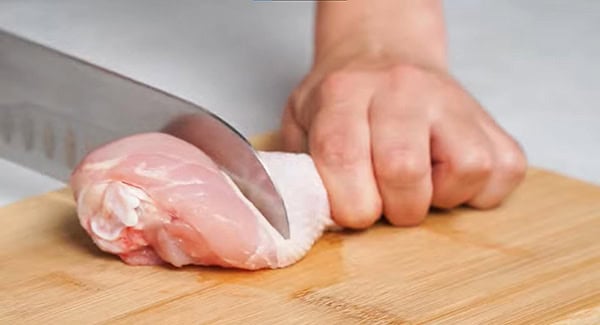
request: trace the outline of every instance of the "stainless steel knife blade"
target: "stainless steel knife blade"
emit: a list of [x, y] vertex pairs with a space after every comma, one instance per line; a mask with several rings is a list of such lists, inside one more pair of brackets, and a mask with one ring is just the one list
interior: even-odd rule
[[225, 121], [206, 109], [195, 104], [95, 65], [62, 53], [0, 29], [0, 156], [60, 180], [67, 182], [73, 168], [87, 153], [102, 144], [136, 133], [159, 131], [177, 136], [197, 146], [214, 160], [232, 179], [244, 194], [284, 238], [289, 238], [289, 227], [286, 210], [281, 196], [255, 151], [246, 138]]

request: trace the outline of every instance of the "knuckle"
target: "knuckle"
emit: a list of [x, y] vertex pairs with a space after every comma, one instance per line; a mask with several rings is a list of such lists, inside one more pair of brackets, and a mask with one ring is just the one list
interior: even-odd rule
[[488, 177], [491, 173], [494, 166], [493, 159], [492, 155], [488, 151], [481, 148], [475, 148], [477, 149], [472, 149], [463, 154], [454, 164], [454, 171], [457, 175], [461, 176], [465, 176]]
[[389, 151], [384, 158], [380, 158], [376, 164], [376, 171], [379, 179], [389, 184], [401, 186], [402, 185], [411, 185], [423, 180], [430, 173], [431, 167], [427, 161], [418, 155], [412, 152], [404, 150], [397, 150], [393, 151]]
[[324, 76], [319, 86], [319, 92], [322, 97], [343, 98], [347, 97], [354, 87], [353, 87], [356, 83], [356, 79], [353, 74], [348, 72], [342, 71], [337, 71]]
[[496, 208], [501, 205], [503, 198], [498, 196], [492, 196], [488, 195], [483, 197], [478, 197], [468, 202], [468, 205], [476, 209], [485, 210], [492, 209]]
[[379, 215], [367, 210], [361, 211], [355, 211], [349, 215], [340, 215], [335, 218], [337, 224], [343, 227], [353, 229], [365, 229], [370, 227], [379, 219]]
[[446, 186], [442, 185], [441, 187], [436, 186], [436, 184], [434, 181], [433, 197], [432, 202], [432, 206], [439, 209], [448, 210], [456, 208], [460, 206], [468, 200], [474, 193], [470, 191], [465, 187], [461, 185]]
[[437, 207], [435, 208], [443, 209], [447, 210], [456, 208], [462, 204], [462, 202], [456, 199], [451, 198], [447, 197], [439, 197], [434, 199], [433, 206]]
[[426, 217], [426, 212], [414, 211], [410, 211], [402, 214], [403, 215], [398, 215], [386, 214], [387, 220], [393, 225], [397, 227], [408, 227], [417, 226], [423, 223]]
[[322, 136], [316, 135], [311, 147], [311, 151], [324, 165], [339, 168], [350, 168], [355, 166], [365, 160], [364, 154], [363, 153], [356, 144], [350, 143], [346, 137], [341, 134], [325, 134]]
[[339, 226], [352, 229], [366, 229], [373, 225], [381, 216], [381, 200], [369, 200], [371, 201], [366, 201], [356, 204], [349, 204], [345, 203], [333, 210], [332, 217]]
[[503, 154], [498, 164], [498, 171], [501, 176], [505, 179], [509, 181], [520, 181], [525, 177], [527, 169], [527, 162], [523, 154], [518, 151], [514, 151]]

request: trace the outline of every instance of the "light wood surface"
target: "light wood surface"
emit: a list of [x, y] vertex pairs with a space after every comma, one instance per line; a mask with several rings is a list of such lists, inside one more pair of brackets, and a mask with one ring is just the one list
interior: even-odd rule
[[[421, 227], [398, 229], [382, 223], [367, 231], [325, 234], [301, 262], [285, 269], [254, 272], [198, 267], [173, 268], [127, 266], [114, 257], [101, 253], [80, 228], [68, 189], [28, 199], [0, 209], [0, 324], [136, 324], [196, 324], [203, 323], [292, 324], [392, 324], [505, 324], [600, 324], [600, 187], [532, 168], [524, 183], [504, 205], [492, 211], [461, 209], [446, 213], [434, 212]], [[258, 148], [276, 148], [277, 140], [270, 136], [254, 139]]]

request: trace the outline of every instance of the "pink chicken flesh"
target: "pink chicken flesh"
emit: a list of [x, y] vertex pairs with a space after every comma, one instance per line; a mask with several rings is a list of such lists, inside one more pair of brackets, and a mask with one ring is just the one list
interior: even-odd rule
[[258, 152], [282, 195], [289, 215], [290, 239], [286, 240], [272, 227], [255, 207], [246, 199], [227, 175], [223, 173], [213, 161], [199, 149], [180, 139], [161, 133], [147, 133], [124, 138], [100, 147], [85, 157], [72, 174], [71, 184], [77, 204], [77, 213], [82, 226], [101, 250], [117, 255], [128, 264], [137, 265], [159, 264], [166, 262], [178, 267], [189, 264], [210, 265], [248, 269], [277, 268], [290, 265], [301, 259], [326, 229], [334, 226], [329, 214], [329, 206], [326, 192], [311, 158], [305, 154]]

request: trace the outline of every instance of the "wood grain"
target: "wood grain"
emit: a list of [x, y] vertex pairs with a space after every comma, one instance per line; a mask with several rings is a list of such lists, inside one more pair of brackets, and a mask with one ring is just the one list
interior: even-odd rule
[[[147, 323], [183, 324], [213, 323], [364, 324], [553, 324], [600, 324], [600, 187], [532, 168], [523, 184], [502, 207], [490, 211], [456, 210], [449, 212], [432, 212], [423, 226], [412, 228], [397, 228], [381, 223], [364, 232], [327, 233], [299, 263], [285, 269], [254, 272], [197, 267], [174, 268], [127, 266], [114, 257], [101, 253], [84, 233], [78, 223], [71, 194], [67, 189], [28, 199], [0, 209], [0, 324], [124, 324]], [[258, 148], [276, 149], [279, 141], [271, 135], [254, 139]]]

